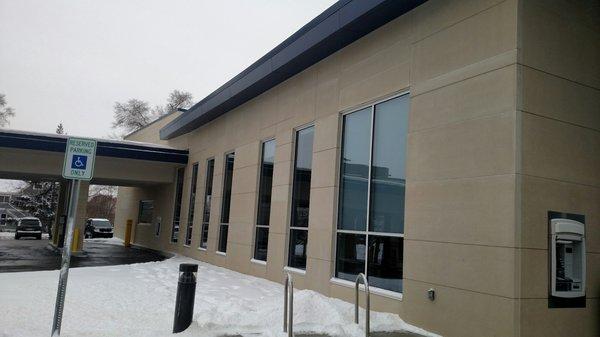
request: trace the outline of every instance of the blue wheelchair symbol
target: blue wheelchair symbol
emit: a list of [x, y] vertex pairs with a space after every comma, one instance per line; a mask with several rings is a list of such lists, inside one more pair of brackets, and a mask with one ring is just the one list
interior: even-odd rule
[[84, 170], [86, 169], [87, 161], [87, 156], [75, 155], [73, 155], [72, 159], [71, 168], [74, 169]]

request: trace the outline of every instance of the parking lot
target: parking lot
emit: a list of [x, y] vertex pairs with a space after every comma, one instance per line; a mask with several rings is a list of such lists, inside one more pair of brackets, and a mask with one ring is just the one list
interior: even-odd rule
[[[42, 240], [28, 239], [14, 240], [14, 233], [0, 233], [0, 273], [8, 272], [52, 270], [60, 269], [61, 252], [51, 246], [46, 235]], [[71, 267], [104, 266], [147, 262], [164, 260], [165, 256], [153, 251], [136, 248], [126, 248], [115, 239], [86, 239], [84, 245], [84, 252], [71, 256]]]

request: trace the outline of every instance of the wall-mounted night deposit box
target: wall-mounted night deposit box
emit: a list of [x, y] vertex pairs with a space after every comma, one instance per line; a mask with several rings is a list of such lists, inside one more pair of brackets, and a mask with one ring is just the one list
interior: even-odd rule
[[550, 290], [551, 296], [561, 298], [576, 298], [585, 296], [586, 263], [585, 248], [585, 224], [574, 220], [563, 218], [550, 219], [550, 240], [549, 244], [550, 262]]

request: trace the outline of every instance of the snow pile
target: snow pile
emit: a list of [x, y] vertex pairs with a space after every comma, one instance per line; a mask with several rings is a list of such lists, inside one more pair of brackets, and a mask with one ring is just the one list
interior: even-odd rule
[[122, 246], [125, 242], [121, 239], [113, 236], [112, 238], [92, 238], [84, 239], [84, 242], [89, 242], [107, 244], [117, 245]]
[[14, 193], [19, 191], [28, 185], [24, 181], [16, 180], [0, 179], [0, 193]]
[[[285, 336], [282, 331], [282, 317], [283, 287], [276, 283], [231, 271], [187, 258], [176, 257], [161, 262], [103, 267], [73, 268], [70, 272], [62, 330], [62, 337], [89, 336], [113, 336], [148, 337], [171, 336], [179, 264], [184, 262], [199, 263], [194, 321], [189, 329], [176, 336], [218, 336], [237, 334], [245, 336]], [[46, 336], [50, 334], [59, 271], [0, 273], [0, 337]], [[294, 301], [294, 332], [318, 332], [340, 337], [363, 336], [364, 332], [353, 323], [353, 304], [326, 297], [312, 291], [296, 289]], [[435, 336], [404, 322], [396, 315], [371, 312], [371, 329], [380, 331], [403, 330]], [[365, 316], [361, 310], [361, 319]]]
[[[0, 240], [15, 240], [15, 232], [0, 232]], [[42, 233], [42, 239], [47, 239], [49, 238], [49, 234], [45, 233]], [[26, 237], [28, 238], [21, 238], [21, 240], [31, 239], [32, 240], [36, 238]], [[0, 286], [2, 285], [1, 283]]]
[[9, 239], [14, 240], [15, 234], [14, 232], [0, 232], [0, 240]]

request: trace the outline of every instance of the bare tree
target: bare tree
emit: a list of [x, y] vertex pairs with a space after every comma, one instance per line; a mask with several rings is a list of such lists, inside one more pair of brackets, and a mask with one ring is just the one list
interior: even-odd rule
[[5, 94], [0, 94], [0, 127], [2, 127], [6, 126], [10, 124], [9, 119], [10, 118], [15, 116], [14, 109], [8, 106], [7, 107], [7, 102], [5, 96]]
[[89, 196], [104, 195], [108, 195], [116, 197], [117, 195], [117, 186], [107, 185], [90, 185], [89, 190]]
[[156, 106], [153, 111], [155, 116], [158, 118], [160, 117], [176, 111], [181, 108], [182, 109], [186, 109], [192, 106], [193, 102], [193, 97], [191, 93], [184, 91], [174, 90], [170, 93], [166, 106]]
[[109, 195], [100, 194], [89, 198], [86, 208], [86, 213], [89, 218], [105, 218], [114, 223], [116, 206], [116, 198]]
[[65, 133], [64, 127], [62, 122], [60, 122], [57, 126], [56, 130], [56, 134], [64, 135]]
[[126, 103], [116, 102], [114, 106], [114, 117], [113, 128], [118, 130], [107, 136], [112, 139], [121, 139], [127, 134], [138, 130], [146, 126], [154, 120], [179, 109], [189, 108], [193, 103], [193, 98], [191, 93], [185, 91], [173, 90], [169, 95], [167, 102], [164, 106], [156, 106], [151, 110], [147, 102], [137, 99], [129, 99]]
[[93, 218], [105, 218], [114, 223], [115, 214], [117, 197], [117, 186], [99, 185], [91, 185], [89, 191], [87, 209], [87, 216]]
[[116, 102], [114, 106], [114, 117], [113, 128], [122, 128], [128, 132], [132, 132], [141, 129], [152, 121], [152, 117], [150, 111], [149, 104], [144, 101], [136, 99], [131, 99], [124, 103]]

